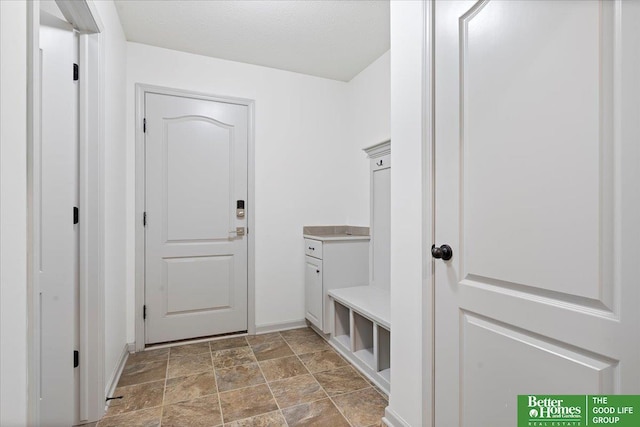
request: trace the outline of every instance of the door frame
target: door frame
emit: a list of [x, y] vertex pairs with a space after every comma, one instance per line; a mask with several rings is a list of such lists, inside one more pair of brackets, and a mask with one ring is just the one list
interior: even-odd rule
[[255, 334], [255, 185], [255, 123], [254, 119], [255, 101], [250, 99], [214, 95], [193, 91], [136, 83], [135, 88], [135, 303], [135, 351], [142, 351], [145, 347], [145, 323], [143, 317], [143, 307], [145, 303], [145, 229], [143, 223], [143, 214], [145, 210], [145, 140], [143, 128], [144, 112], [144, 101], [146, 93], [179, 96], [191, 98], [246, 106], [248, 110], [247, 184], [248, 194], [248, 208], [246, 214], [248, 227], [246, 236], [248, 240], [247, 255], [247, 328], [250, 335]]
[[426, 427], [435, 427], [435, 414], [436, 410], [435, 401], [435, 377], [437, 376], [435, 359], [436, 345], [436, 334], [435, 313], [436, 309], [435, 280], [435, 260], [431, 255], [431, 246], [435, 245], [436, 225], [435, 207], [436, 191], [435, 183], [436, 161], [435, 134], [435, 30], [435, 0], [423, 0], [423, 60], [422, 64], [423, 86], [423, 133], [422, 144], [423, 160], [422, 165], [423, 173], [423, 257], [423, 285], [426, 297], [423, 302], [422, 314], [423, 320], [423, 368], [424, 376], [422, 386], [423, 396], [422, 425]]
[[435, 275], [434, 260], [431, 256], [431, 248], [435, 241], [435, 129], [435, 85], [434, 70], [435, 48], [435, 0], [423, 0], [423, 20], [422, 91], [422, 167], [423, 187], [422, 226], [423, 234], [422, 238], [423, 282], [424, 295], [422, 311], [423, 323], [423, 337], [422, 341], [423, 363], [422, 390], [423, 396], [422, 425], [426, 427], [435, 427], [435, 378], [436, 374], [435, 357]]
[[[55, 0], [61, 11], [79, 33], [79, 65], [82, 75], [79, 84], [79, 142], [78, 152], [79, 166], [79, 249], [78, 253], [79, 283], [80, 362], [79, 421], [97, 420], [104, 415], [105, 405], [104, 352], [104, 286], [103, 251], [103, 156], [104, 120], [102, 115], [104, 100], [104, 73], [103, 69], [104, 45], [102, 31], [104, 27], [96, 8], [91, 0]], [[28, 401], [27, 417], [30, 425], [40, 425], [40, 408], [38, 394], [41, 380], [40, 363], [39, 292], [34, 263], [34, 256], [39, 246], [35, 229], [35, 208], [38, 197], [36, 162], [39, 158], [40, 112], [41, 107], [39, 82], [41, 81], [39, 44], [40, 16], [40, 0], [27, 1], [27, 93], [27, 180], [28, 198], [27, 203], [28, 225], [27, 287], [28, 305]]]

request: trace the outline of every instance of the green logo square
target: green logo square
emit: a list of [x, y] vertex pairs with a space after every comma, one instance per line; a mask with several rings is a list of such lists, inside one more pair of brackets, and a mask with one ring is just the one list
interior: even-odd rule
[[640, 395], [518, 395], [518, 427], [580, 427], [595, 426], [640, 427]]

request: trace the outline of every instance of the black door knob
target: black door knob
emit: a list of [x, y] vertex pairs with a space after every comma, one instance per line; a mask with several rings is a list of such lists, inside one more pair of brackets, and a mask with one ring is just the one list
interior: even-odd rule
[[453, 257], [453, 252], [452, 248], [448, 245], [445, 244], [437, 248], [435, 245], [432, 246], [431, 251], [432, 257], [437, 259], [441, 259], [445, 261], [449, 260]]

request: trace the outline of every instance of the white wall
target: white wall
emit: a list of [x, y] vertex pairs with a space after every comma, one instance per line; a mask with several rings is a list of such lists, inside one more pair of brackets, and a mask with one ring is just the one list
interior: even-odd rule
[[350, 109], [349, 114], [349, 126], [350, 144], [353, 148], [345, 155], [351, 155], [351, 179], [355, 183], [346, 222], [351, 225], [369, 225], [370, 220], [369, 163], [362, 149], [386, 140], [390, 139], [390, 64], [391, 52], [389, 50], [350, 81], [347, 86]]
[[422, 165], [430, 163], [429, 153], [423, 150], [423, 140], [428, 134], [428, 113], [423, 106], [423, 95], [427, 89], [424, 84], [422, 71], [424, 50], [423, 42], [424, 20], [423, 1], [392, 1], [391, 6], [391, 128], [392, 147], [391, 192], [391, 320], [393, 327], [391, 337], [391, 374], [392, 392], [388, 410], [398, 421], [411, 426], [428, 426], [428, 418], [422, 419], [430, 393], [431, 371], [425, 368], [425, 359], [431, 354], [429, 344], [423, 340], [423, 331], [431, 329], [430, 314], [425, 308], [431, 301], [430, 262], [423, 268], [425, 257], [430, 257], [423, 244], [431, 241], [430, 226], [423, 226], [423, 217], [431, 210], [428, 196], [429, 175]]
[[27, 9], [26, 2], [15, 2], [0, 1], [0, 288], [0, 336], [2, 341], [0, 347], [0, 426], [27, 425], [27, 225], [27, 133], [27, 94], [26, 90], [27, 62]]
[[304, 318], [303, 253], [302, 226], [312, 224], [340, 224], [345, 222], [350, 203], [349, 198], [357, 184], [351, 179], [350, 164], [352, 157], [343, 155], [348, 144], [348, 123], [347, 83], [251, 65], [222, 60], [129, 42], [127, 60], [127, 235], [128, 341], [134, 341], [134, 130], [135, 82], [196, 91], [216, 95], [255, 99], [255, 201], [256, 277], [256, 323], [258, 327], [290, 321], [298, 321]]
[[385, 54], [348, 83], [262, 67], [190, 54], [128, 42], [127, 67], [127, 242], [128, 340], [134, 341], [134, 219], [134, 174], [135, 170], [134, 133], [135, 83], [142, 83], [255, 100], [256, 206], [256, 323], [258, 327], [304, 319], [303, 258], [302, 226], [306, 225], [335, 224], [369, 225], [369, 187], [368, 164], [362, 148], [389, 138], [389, 52]]
[[105, 329], [105, 382], [110, 379], [119, 362], [119, 358], [127, 341], [126, 322], [127, 318], [126, 265], [126, 208], [125, 204], [126, 184], [126, 113], [125, 109], [126, 59], [126, 43], [114, 3], [110, 1], [94, 1], [104, 27], [102, 34], [104, 67], [104, 138], [103, 142], [104, 158], [104, 231]]

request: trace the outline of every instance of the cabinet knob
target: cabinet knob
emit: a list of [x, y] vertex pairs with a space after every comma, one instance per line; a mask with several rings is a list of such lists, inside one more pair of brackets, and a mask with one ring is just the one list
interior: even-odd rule
[[320, 273], [320, 270], [318, 269], [317, 268], [316, 273]]
[[316, 249], [312, 247], [309, 247], [308, 249], [313, 251], [314, 250]]

